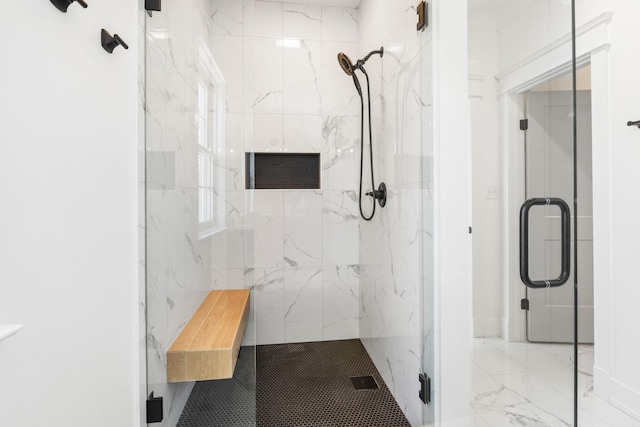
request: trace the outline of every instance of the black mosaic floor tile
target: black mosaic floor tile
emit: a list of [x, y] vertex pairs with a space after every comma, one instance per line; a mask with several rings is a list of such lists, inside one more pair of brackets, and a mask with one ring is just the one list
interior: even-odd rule
[[[411, 427], [406, 419], [359, 340], [336, 341], [256, 346], [254, 363], [254, 347], [243, 348], [233, 379], [197, 383], [191, 395], [177, 427]], [[371, 376], [377, 385], [378, 389], [355, 389], [351, 378]]]

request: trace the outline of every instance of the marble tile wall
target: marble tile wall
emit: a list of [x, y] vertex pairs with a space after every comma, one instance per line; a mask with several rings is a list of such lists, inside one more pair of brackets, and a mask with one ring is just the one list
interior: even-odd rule
[[359, 334], [359, 225], [357, 205], [358, 144], [359, 140], [356, 95], [350, 79], [341, 71], [336, 58], [340, 50], [355, 57], [357, 50], [358, 13], [353, 9], [255, 1], [253, 35], [245, 43], [252, 43], [253, 87], [245, 93], [253, 118], [244, 138], [244, 151], [269, 152], [321, 152], [321, 189], [294, 191], [259, 190], [245, 192], [244, 235], [245, 285], [254, 288], [255, 343], [264, 344], [357, 338]]
[[372, 56], [365, 67], [371, 78], [375, 182], [385, 181], [389, 194], [386, 208], [378, 210], [372, 222], [361, 222], [360, 245], [360, 338], [406, 416], [413, 425], [421, 425], [423, 420], [423, 405], [417, 397], [418, 373], [428, 369], [422, 365], [423, 355], [433, 350], [432, 324], [433, 309], [426, 310], [425, 304], [433, 296], [433, 248], [432, 160], [432, 146], [429, 128], [432, 103], [429, 74], [430, 46], [430, 32], [418, 33], [415, 28], [416, 16], [415, 1], [388, 2], [376, 0], [363, 0], [359, 9], [360, 17], [359, 38], [360, 56], [383, 45], [386, 51], [383, 57]]

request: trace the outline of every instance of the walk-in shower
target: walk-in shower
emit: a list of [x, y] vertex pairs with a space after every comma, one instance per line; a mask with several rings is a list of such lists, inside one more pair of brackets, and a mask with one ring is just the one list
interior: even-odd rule
[[337, 56], [339, 64], [346, 74], [352, 77], [355, 86], [360, 98], [361, 104], [360, 139], [360, 170], [359, 193], [359, 208], [362, 218], [368, 221], [374, 217], [376, 208], [375, 201], [373, 204], [373, 209], [370, 216], [365, 215], [362, 206], [363, 172], [364, 152], [364, 99], [362, 89], [358, 78], [355, 71], [359, 70], [365, 75], [367, 84], [367, 100], [368, 122], [369, 148], [370, 169], [371, 177], [371, 192], [367, 192], [366, 195], [374, 197], [374, 200], [378, 200], [380, 207], [384, 207], [386, 204], [387, 194], [385, 182], [380, 183], [377, 190], [375, 185], [373, 161], [372, 136], [371, 110], [370, 87], [370, 81], [364, 65], [371, 56], [378, 54], [382, 57], [384, 53], [384, 48], [382, 47], [378, 50], [374, 50], [369, 53], [362, 59], [357, 60], [354, 65], [347, 55], [341, 52]]

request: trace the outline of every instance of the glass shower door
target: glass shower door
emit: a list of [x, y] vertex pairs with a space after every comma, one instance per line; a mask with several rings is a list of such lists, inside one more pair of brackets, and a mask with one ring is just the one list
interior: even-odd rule
[[[502, 317], [491, 330], [477, 330], [472, 354], [473, 372], [474, 416], [491, 426], [526, 425], [578, 425], [577, 367], [579, 322], [577, 323], [578, 284], [589, 267], [590, 259], [581, 255], [578, 238], [583, 239], [577, 218], [583, 214], [581, 199], [590, 197], [578, 182], [577, 175], [586, 157], [577, 139], [586, 133], [576, 132], [582, 110], [577, 110], [574, 9], [574, 1], [554, 0], [505, 2], [469, 0], [470, 94], [472, 110], [478, 116], [472, 122], [472, 142], [501, 150], [504, 189], [495, 196], [489, 192], [474, 199], [474, 211], [504, 196], [504, 243], [508, 255], [503, 259], [506, 275], [501, 297]], [[486, 110], [496, 108], [496, 137], [502, 134], [499, 146], [482, 135], [492, 131]], [[486, 299], [476, 297], [491, 286], [474, 276], [475, 309]], [[487, 79], [498, 78], [493, 87], [500, 101], [492, 105]], [[482, 235], [474, 217], [474, 241]], [[473, 258], [488, 259], [478, 248]], [[482, 169], [482, 165], [474, 162], [474, 168]]]
[[[232, 425], [231, 421], [250, 426], [255, 424], [255, 356], [253, 315], [249, 316], [233, 378], [199, 382], [168, 379], [167, 352], [187, 325], [198, 308], [212, 291], [246, 289], [252, 292], [245, 260], [245, 200], [242, 167], [243, 138], [247, 120], [245, 96], [253, 76], [251, 62], [246, 60], [245, 50], [251, 49], [248, 26], [252, 23], [253, 2], [232, 0], [187, 0], [163, 3], [162, 10], [146, 17], [145, 39], [146, 109], [145, 149], [146, 257], [147, 396], [164, 401], [159, 418], [149, 423], [156, 426]], [[197, 395], [202, 400], [189, 402], [190, 396]]]
[[[563, 58], [557, 59], [552, 45], [547, 46], [549, 53], [543, 56], [543, 66], [550, 77], [540, 79], [541, 84], [528, 88], [520, 129], [524, 139], [524, 201], [519, 210], [519, 275], [526, 294], [520, 305], [526, 316], [526, 350], [519, 361], [525, 370], [516, 382], [530, 398], [532, 404], [554, 417], [547, 422], [563, 422], [569, 425], [578, 426], [577, 364], [579, 327], [578, 318], [578, 280], [580, 271], [578, 252], [578, 196], [586, 196], [578, 191], [577, 173], [580, 161], [585, 157], [578, 152], [577, 123], [576, 63], [572, 43], [575, 39], [572, 4], [549, 1], [542, 22], [548, 29], [550, 41], [564, 30], [565, 49]], [[565, 19], [558, 22], [556, 13]]]

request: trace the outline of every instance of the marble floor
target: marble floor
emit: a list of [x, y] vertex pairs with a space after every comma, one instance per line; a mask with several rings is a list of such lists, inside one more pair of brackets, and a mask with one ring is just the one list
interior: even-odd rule
[[[499, 338], [474, 339], [472, 351], [473, 420], [465, 425], [477, 427], [522, 426], [573, 426], [573, 345], [520, 343], [506, 342]], [[579, 373], [579, 427], [640, 427], [640, 422], [623, 413], [593, 394], [593, 346], [581, 345], [579, 349], [578, 365]]]

